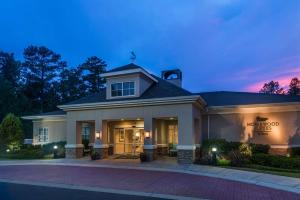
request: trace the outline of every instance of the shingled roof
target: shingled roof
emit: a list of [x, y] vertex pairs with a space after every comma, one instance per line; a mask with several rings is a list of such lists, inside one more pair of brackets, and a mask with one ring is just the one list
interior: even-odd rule
[[208, 107], [209, 106], [219, 106], [242, 105], [261, 104], [282, 103], [299, 102], [300, 104], [300, 96], [283, 95], [277, 94], [264, 94], [260, 93], [240, 92], [239, 92], [217, 91], [219, 92], [210, 92], [196, 93], [199, 94], [206, 102]]
[[171, 97], [187, 96], [194, 95], [194, 94], [167, 81], [155, 76], [156, 75], [152, 75], [152, 76], [159, 81], [156, 83], [154, 82], [140, 97], [128, 98], [106, 99], [106, 88], [101, 89], [100, 93], [93, 94], [74, 101], [70, 102], [64, 105], [82, 104], [89, 103], [111, 102], [116, 101], [138, 100], [141, 99], [164, 98]]
[[116, 72], [121, 71], [129, 70], [138, 69], [143, 69], [143, 68], [133, 63], [131, 63], [126, 65], [118, 67], [117, 67], [107, 71], [106, 73]]

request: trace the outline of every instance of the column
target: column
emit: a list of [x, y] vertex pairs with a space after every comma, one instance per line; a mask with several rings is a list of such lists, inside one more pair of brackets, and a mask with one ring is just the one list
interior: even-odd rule
[[146, 156], [147, 161], [151, 161], [156, 159], [157, 155], [156, 136], [157, 133], [155, 125], [156, 121], [156, 120], [151, 117], [145, 117], [144, 120], [144, 130], [145, 134], [144, 141], [144, 152]]
[[196, 158], [196, 152], [195, 154], [196, 148], [195, 141], [194, 120], [192, 113], [190, 114], [186, 113], [188, 114], [183, 114], [179, 116], [178, 121], [178, 137], [177, 156], [177, 160], [179, 164], [190, 164], [194, 162]]
[[108, 157], [108, 150], [109, 146], [107, 143], [107, 121], [98, 119], [98, 120], [95, 121], [95, 131], [96, 129], [95, 136], [94, 151], [99, 154], [98, 159], [103, 159]]
[[83, 157], [83, 151], [84, 147], [82, 143], [81, 136], [81, 122], [79, 122], [71, 120], [67, 120], [67, 144], [65, 145], [66, 151], [66, 158], [79, 158]]

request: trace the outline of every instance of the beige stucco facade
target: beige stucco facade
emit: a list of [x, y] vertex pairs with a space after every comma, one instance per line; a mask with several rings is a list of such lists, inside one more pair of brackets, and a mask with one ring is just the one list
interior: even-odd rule
[[[53, 120], [55, 119], [50, 120], [44, 119], [39, 119], [41, 120], [37, 120], [33, 121], [33, 143], [34, 145], [38, 145], [48, 143], [58, 142], [62, 141], [66, 141], [66, 131], [67, 133], [66, 123], [65, 119], [61, 119]], [[39, 129], [41, 128], [47, 128], [48, 130], [48, 141], [42, 141], [44, 142], [39, 141]]]
[[[26, 117], [34, 121], [33, 137], [36, 145], [40, 128], [48, 128], [49, 136], [48, 142], [66, 141], [66, 155], [69, 159], [82, 157], [83, 149], [83, 133], [88, 133], [89, 146], [103, 158], [113, 154], [143, 152], [153, 159], [159, 154], [163, 155], [176, 149], [178, 162], [191, 163], [197, 158], [201, 144], [205, 139], [222, 138], [230, 141], [247, 142], [271, 145], [272, 149], [285, 149], [300, 146], [300, 102], [291, 102], [256, 104], [242, 104], [219, 106], [212, 106], [203, 99], [201, 95], [188, 92], [181, 88], [181, 79], [161, 80], [150, 74], [140, 67], [130, 64], [125, 71], [124, 69], [108, 72], [103, 75], [106, 79], [106, 89], [100, 99], [89, 101], [82, 101], [58, 106], [64, 113], [59, 115], [45, 115]], [[112, 84], [117, 83], [123, 87], [129, 83], [134, 83], [134, 94], [122, 92], [117, 95], [112, 90]], [[173, 81], [180, 81], [174, 85]], [[142, 96], [148, 92], [148, 96]], [[169, 93], [164, 98], [165, 93]], [[262, 98], [271, 98], [267, 96]]]

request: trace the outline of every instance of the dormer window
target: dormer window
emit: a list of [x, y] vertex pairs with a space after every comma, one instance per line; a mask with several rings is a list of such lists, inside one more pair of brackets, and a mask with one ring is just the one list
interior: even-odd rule
[[127, 82], [115, 83], [111, 84], [111, 97], [115, 97], [128, 96], [134, 96], [135, 94], [135, 84], [132, 80], [132, 82]]

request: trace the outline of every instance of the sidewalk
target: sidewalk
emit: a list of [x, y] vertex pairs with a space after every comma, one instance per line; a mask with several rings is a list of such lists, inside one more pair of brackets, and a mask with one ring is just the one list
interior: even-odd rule
[[23, 165], [34, 166], [39, 165], [62, 166], [74, 166], [95, 168], [116, 169], [134, 169], [150, 171], [155, 172], [175, 172], [183, 174], [217, 178], [220, 180], [231, 180], [258, 186], [264, 186], [270, 188], [297, 193], [300, 194], [300, 179], [281, 176], [251, 172], [207, 166], [197, 165], [178, 165], [175, 160], [170, 159], [162, 160], [158, 160], [154, 162], [144, 163], [139, 163], [138, 160], [113, 160], [109, 159], [97, 161], [91, 161], [88, 159], [78, 159], [74, 160], [62, 159], [55, 160], [41, 160], [7, 161], [0, 161], [0, 166], [16, 165], [14, 166]]

